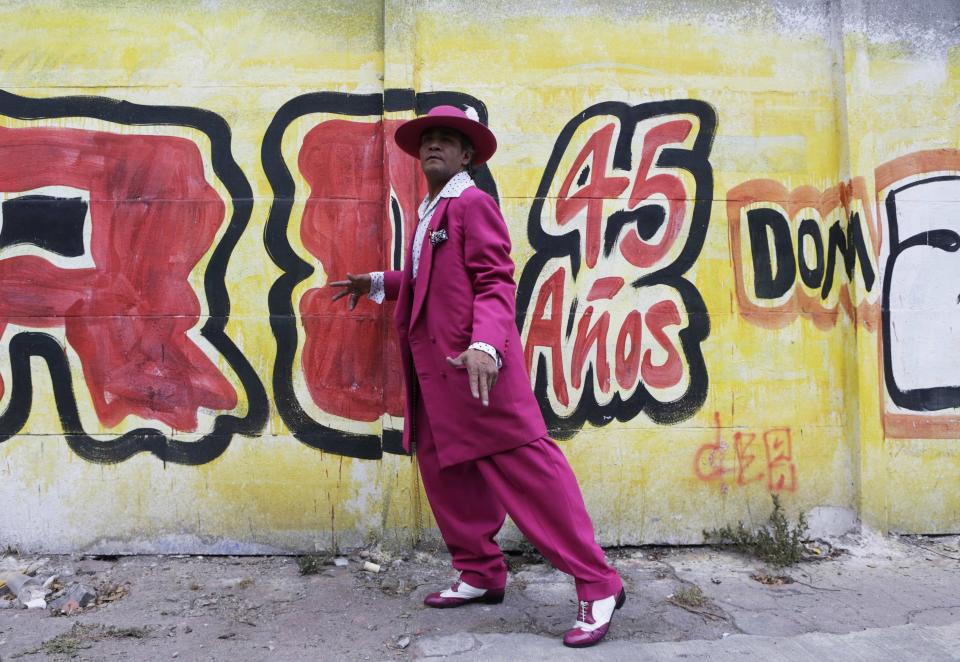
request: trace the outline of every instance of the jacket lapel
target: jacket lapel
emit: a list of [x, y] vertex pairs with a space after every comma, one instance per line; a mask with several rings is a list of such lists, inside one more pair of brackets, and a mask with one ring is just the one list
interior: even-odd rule
[[432, 217], [427, 231], [424, 237], [417, 274], [415, 282], [414, 295], [410, 324], [410, 329], [414, 326], [424, 301], [432, 269], [432, 259], [433, 247], [430, 240], [431, 232], [442, 226], [450, 198], [444, 198], [438, 204], [437, 208]]
[[[401, 335], [406, 335], [410, 327], [410, 314], [412, 310], [412, 284], [413, 280], [412, 269], [412, 253], [413, 241], [411, 237], [411, 241], [406, 245], [401, 278], [401, 285], [394, 314], [398, 329]], [[415, 237], [415, 225], [414, 232], [410, 235]]]

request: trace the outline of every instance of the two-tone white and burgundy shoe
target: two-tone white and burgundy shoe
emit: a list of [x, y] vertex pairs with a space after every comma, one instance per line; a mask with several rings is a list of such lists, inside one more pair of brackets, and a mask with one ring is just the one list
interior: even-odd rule
[[622, 607], [626, 599], [626, 592], [622, 589], [618, 594], [600, 600], [579, 602], [577, 620], [573, 628], [566, 632], [563, 639], [564, 645], [568, 647], [580, 648], [592, 646], [600, 642], [608, 631], [614, 612]]
[[451, 588], [441, 592], [430, 593], [423, 601], [426, 606], [434, 608], [452, 608], [474, 603], [493, 604], [502, 603], [504, 598], [504, 589], [485, 589], [474, 587], [461, 580], [454, 583]]

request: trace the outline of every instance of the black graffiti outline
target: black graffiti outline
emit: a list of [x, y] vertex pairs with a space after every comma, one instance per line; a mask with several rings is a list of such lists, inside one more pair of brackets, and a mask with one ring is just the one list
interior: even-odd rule
[[210, 258], [203, 279], [209, 316], [199, 332], [227, 361], [245, 391], [248, 405], [246, 415], [220, 414], [215, 418], [212, 430], [194, 442], [177, 440], [153, 428], [137, 428], [109, 440], [95, 439], [84, 430], [79, 415], [66, 350], [53, 335], [40, 332], [21, 332], [11, 338], [9, 345], [12, 378], [10, 404], [0, 417], [0, 444], [17, 434], [25, 424], [32, 405], [32, 379], [30, 357], [37, 356], [46, 362], [51, 378], [59, 418], [69, 447], [84, 460], [106, 464], [122, 462], [141, 452], [149, 452], [165, 463], [200, 465], [214, 460], [226, 450], [235, 434], [254, 435], [267, 424], [269, 405], [264, 385], [243, 353], [224, 331], [231, 311], [226, 282], [226, 269], [232, 252], [249, 221], [253, 205], [252, 188], [232, 154], [230, 127], [221, 116], [208, 110], [194, 107], [144, 105], [100, 96], [74, 96], [31, 98], [0, 90], [0, 115], [21, 120], [36, 120], [85, 117], [130, 126], [182, 126], [201, 131], [210, 140], [210, 160], [214, 171], [230, 195], [233, 210], [230, 220]]
[[[569, 257], [572, 276], [576, 277], [581, 265], [579, 229], [558, 236], [545, 233], [540, 221], [545, 201], [564, 153], [579, 126], [597, 116], [610, 116], [619, 119], [620, 130], [613, 156], [613, 169], [629, 173], [632, 162], [631, 144], [637, 125], [642, 121], [668, 115], [693, 115], [699, 119], [699, 130], [691, 149], [662, 148], [656, 163], [658, 167], [683, 169], [693, 175], [697, 187], [688, 237], [678, 257], [668, 265], [633, 281], [633, 288], [662, 284], [676, 289], [687, 311], [689, 324], [678, 333], [691, 374], [687, 391], [673, 402], [662, 402], [653, 397], [641, 380], [632, 395], [624, 401], [618, 392], [603, 406], [597, 402], [593, 386], [593, 365], [586, 370], [582, 394], [572, 413], [562, 417], [554, 411], [549, 402], [546, 356], [540, 355], [537, 362], [534, 390], [551, 434], [559, 438], [570, 438], [587, 422], [600, 427], [614, 419], [625, 422], [644, 412], [657, 424], [673, 424], [687, 419], [697, 412], [705, 401], [708, 390], [708, 375], [701, 344], [710, 334], [710, 321], [703, 297], [694, 285], [683, 277], [699, 256], [707, 234], [713, 194], [713, 174], [709, 156], [717, 124], [716, 112], [707, 102], [691, 99], [676, 99], [634, 105], [613, 101], [599, 103], [587, 108], [567, 123], [560, 133], [545, 168], [528, 219], [528, 239], [535, 252], [523, 269], [517, 292], [517, 325], [522, 329], [539, 275], [551, 259]], [[566, 335], [570, 336], [572, 325], [568, 323]]]
[[[273, 191], [273, 200], [264, 233], [264, 241], [270, 258], [283, 272], [271, 287], [268, 296], [271, 325], [277, 348], [272, 379], [274, 399], [281, 417], [296, 438], [304, 444], [326, 452], [362, 459], [380, 459], [384, 452], [403, 454], [400, 431], [383, 428], [380, 435], [351, 432], [327, 426], [313, 419], [304, 409], [293, 387], [294, 364], [299, 342], [297, 324], [298, 314], [294, 308], [293, 295], [295, 287], [314, 272], [314, 267], [298, 255], [288, 241], [287, 234], [296, 191], [295, 184], [281, 150], [281, 141], [286, 130], [297, 119], [307, 114], [322, 113], [347, 117], [382, 116], [386, 112], [414, 110], [418, 116], [439, 105], [473, 106], [483, 124], [488, 122], [487, 108], [479, 99], [463, 93], [443, 91], [417, 93], [411, 89], [389, 89], [380, 94], [358, 94], [334, 92], [317, 92], [304, 94], [288, 101], [278, 110], [265, 133], [261, 149], [262, 166]], [[473, 176], [478, 187], [498, 198], [495, 182], [487, 166], [483, 164]], [[395, 235], [394, 242], [402, 247], [402, 235]], [[393, 263], [401, 255], [395, 249]]]
[[960, 386], [946, 386], [903, 390], [898, 385], [893, 371], [891, 335], [890, 298], [893, 271], [900, 256], [909, 249], [924, 246], [951, 252], [960, 251], [960, 234], [953, 230], [942, 229], [920, 232], [900, 242], [897, 216], [896, 195], [911, 188], [933, 182], [960, 180], [960, 176], [943, 175], [916, 181], [890, 191], [884, 199], [888, 222], [890, 252], [886, 261], [882, 286], [881, 317], [884, 378], [888, 394], [897, 407], [914, 411], [937, 411], [960, 407]]

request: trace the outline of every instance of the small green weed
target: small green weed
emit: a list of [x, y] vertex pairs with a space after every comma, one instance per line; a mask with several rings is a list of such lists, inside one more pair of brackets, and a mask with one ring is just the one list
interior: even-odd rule
[[773, 574], [763, 571], [749, 575], [752, 579], [768, 586], [779, 586], [794, 583], [795, 580], [786, 575], [778, 574]]
[[110, 638], [118, 639], [127, 638], [143, 639], [150, 636], [151, 629], [146, 627], [129, 627], [125, 628], [107, 627], [97, 624], [74, 623], [69, 631], [45, 641], [38, 647], [10, 656], [14, 659], [42, 653], [48, 656], [59, 656], [74, 657], [83, 649], [91, 648], [94, 642]]
[[740, 551], [754, 556], [775, 567], [785, 567], [801, 561], [804, 550], [802, 542], [807, 532], [807, 523], [803, 513], [799, 515], [796, 524], [791, 526], [781, 506], [778, 495], [772, 493], [773, 509], [767, 524], [753, 531], [746, 528], [742, 522], [738, 522], [736, 528], [729, 526], [703, 532], [707, 542], [732, 545]]
[[516, 572], [528, 565], [542, 564], [546, 561], [536, 548], [524, 538], [520, 540], [515, 551], [511, 551], [506, 554], [505, 559], [511, 572]]
[[691, 613], [697, 614], [707, 619], [721, 621], [727, 617], [713, 604], [697, 585], [683, 582], [666, 601]]
[[331, 556], [328, 554], [307, 554], [297, 558], [297, 563], [299, 570], [302, 575], [311, 575], [318, 574], [323, 571], [324, 567], [331, 563]]
[[672, 601], [684, 606], [693, 607], [702, 607], [708, 602], [699, 586], [686, 584], [675, 590], [672, 596]]

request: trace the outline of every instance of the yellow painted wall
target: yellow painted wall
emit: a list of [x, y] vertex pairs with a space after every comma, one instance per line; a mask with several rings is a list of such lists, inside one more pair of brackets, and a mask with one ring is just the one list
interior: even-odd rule
[[[53, 552], [75, 550], [248, 552], [325, 549], [379, 539], [405, 544], [435, 532], [411, 459], [396, 453], [398, 383], [386, 312], [367, 301], [351, 314], [309, 298], [343, 270], [389, 268], [393, 245], [390, 191], [397, 198], [407, 233], [417, 200], [416, 164], [391, 148], [389, 135], [398, 122], [443, 101], [476, 105], [500, 141], [482, 186], [493, 183], [513, 239], [524, 334], [548, 423], [575, 467], [602, 544], [699, 543], [704, 529], [766, 516], [773, 491], [791, 512], [837, 512], [881, 530], [932, 533], [960, 531], [960, 366], [949, 354], [960, 338], [945, 300], [958, 294], [950, 232], [960, 232], [960, 105], [960, 37], [951, 28], [960, 16], [950, 2], [914, 16], [888, 2], [707, 2], [670, 10], [660, 3], [399, 1], [303, 2], [103, 2], [6, 2], [0, 12], [6, 35], [0, 54], [0, 188], [4, 203], [0, 240], [0, 322], [7, 321], [0, 339], [0, 544]], [[829, 293], [803, 284], [801, 272], [758, 297], [757, 279], [780, 272], [782, 257], [765, 267], [751, 228], [783, 218], [794, 263], [800, 226], [851, 238], [854, 213], [866, 238], [849, 281], [840, 253]], [[575, 336], [590, 307], [593, 320], [610, 314], [609, 357], [630, 312], [642, 315], [640, 351], [651, 364], [630, 379], [630, 360], [609, 359], [610, 386], [597, 377], [601, 356]], [[29, 229], [15, 222], [29, 193], [83, 199], [91, 213], [71, 231], [86, 242], [77, 258], [57, 254], [49, 237], [68, 233], [50, 212]], [[565, 280], [562, 305], [542, 307], [541, 325], [563, 315], [558, 358], [569, 394], [560, 402], [551, 351], [528, 342], [544, 280], [560, 269]], [[600, 204], [595, 228], [582, 212], [562, 222], [564, 199], [602, 176], [627, 182]], [[918, 245], [901, 255], [890, 241], [890, 192], [902, 219], [937, 230], [945, 248]], [[609, 215], [641, 210], [654, 235], [638, 239], [630, 223], [591, 259], [588, 235], [610, 226]], [[649, 251], [668, 232], [654, 220], [656, 208], [676, 211], [677, 239], [664, 254], [641, 266], [628, 250]], [[884, 365], [883, 289], [893, 246], [897, 272], [890, 300], [895, 365]], [[588, 141], [631, 133], [616, 159], [575, 161]], [[187, 252], [189, 273], [170, 301], [154, 302]], [[610, 298], [588, 296], [599, 278], [623, 281]], [[914, 395], [895, 403], [884, 370]], [[643, 167], [651, 183], [638, 200], [628, 200]], [[173, 320], [183, 321], [169, 337], [150, 333]], [[184, 180], [196, 187], [164, 205]], [[83, 178], [114, 184], [112, 197]], [[203, 234], [202, 210], [218, 220]], [[82, 158], [65, 146], [89, 142]]]

